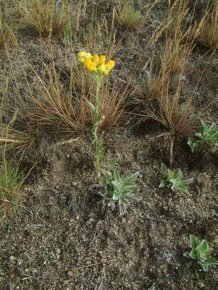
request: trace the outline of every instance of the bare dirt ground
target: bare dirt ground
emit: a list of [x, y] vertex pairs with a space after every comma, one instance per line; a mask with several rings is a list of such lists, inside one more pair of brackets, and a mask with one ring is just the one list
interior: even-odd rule
[[[71, 140], [75, 135], [60, 136], [52, 135], [40, 140], [39, 146], [44, 155], [34, 160], [24, 159], [21, 168], [27, 171], [37, 159], [38, 162], [19, 191], [21, 198], [15, 209], [14, 215], [3, 221], [0, 231], [0, 290], [107, 290], [162, 290], [218, 290], [218, 267], [212, 267], [205, 274], [196, 262], [183, 256], [188, 249], [189, 235], [193, 234], [201, 239], [205, 238], [213, 249], [213, 256], [218, 257], [218, 209], [217, 205], [218, 179], [218, 151], [208, 151], [192, 154], [185, 141], [175, 146], [174, 168], [179, 167], [187, 178], [194, 177], [188, 194], [158, 188], [161, 179], [160, 164], [163, 162], [169, 165], [169, 149], [166, 139], [167, 131], [153, 121], [146, 122], [137, 127], [128, 125], [128, 117], [124, 117], [119, 127], [104, 132], [104, 156], [106, 164], [115, 157], [121, 172], [134, 172], [139, 171], [141, 176], [137, 181], [139, 201], [132, 203], [123, 217], [103, 205], [95, 187], [92, 144], [90, 128], [86, 128], [76, 141]], [[68, 68], [67, 58], [69, 54], [76, 53], [85, 46], [80, 37], [81, 31], [77, 31], [73, 42], [68, 46], [63, 44], [60, 37], [42, 40], [28, 29], [20, 25], [15, 33], [19, 47], [10, 44], [8, 51], [0, 50], [0, 77], [2, 81], [13, 72], [21, 87], [26, 85], [19, 68], [22, 61], [19, 56], [22, 50], [22, 56], [32, 64], [39, 74], [44, 74], [42, 63], [47, 63], [52, 59], [63, 72], [63, 84]], [[183, 93], [184, 98], [194, 97], [195, 111], [197, 112], [218, 94], [218, 54], [211, 55], [206, 48], [197, 45], [191, 55], [187, 65]], [[137, 56], [140, 57], [150, 29], [162, 21], [167, 9], [167, 1], [161, 1], [151, 13], [148, 23], [137, 34], [120, 29], [117, 35], [125, 34], [121, 45], [115, 51], [114, 58], [117, 63], [112, 78], [118, 75], [119, 68], [125, 66], [121, 76], [124, 81], [128, 80], [128, 74]], [[96, 4], [99, 20], [104, 14], [109, 18], [115, 1], [102, 1]], [[215, 123], [218, 119], [218, 109], [217, 104], [205, 112], [206, 118]], [[9, 80], [8, 98], [12, 98], [6, 102], [16, 104], [15, 91], [13, 87], [13, 80]], [[143, 87], [144, 75], [142, 68], [135, 78]], [[30, 83], [34, 87], [35, 77], [30, 71], [25, 67]], [[16, 19], [15, 8], [12, 4], [10, 12]], [[45, 46], [52, 45], [52, 56]], [[94, 1], [88, 4], [93, 9]], [[6, 114], [5, 119], [10, 120], [10, 116]], [[11, 157], [16, 160], [12, 152]]]

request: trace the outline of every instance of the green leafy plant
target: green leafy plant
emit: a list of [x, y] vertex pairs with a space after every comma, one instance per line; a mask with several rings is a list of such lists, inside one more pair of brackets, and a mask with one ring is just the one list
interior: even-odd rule
[[211, 126], [207, 126], [202, 120], [201, 125], [201, 132], [195, 134], [196, 139], [194, 140], [193, 140], [190, 138], [189, 138], [187, 143], [191, 148], [192, 153], [194, 153], [201, 145], [218, 146], [218, 131], [217, 131], [215, 123], [214, 122]]
[[190, 235], [190, 245], [191, 251], [184, 254], [184, 256], [190, 258], [190, 256], [193, 260], [197, 260], [197, 263], [202, 267], [205, 272], [208, 271], [208, 267], [214, 265], [218, 265], [218, 260], [215, 258], [210, 256], [212, 250], [209, 248], [208, 243], [204, 238], [201, 242], [196, 236]]
[[193, 178], [187, 179], [182, 179], [183, 177], [182, 171], [178, 168], [175, 170], [174, 171], [169, 169], [162, 163], [161, 166], [161, 170], [160, 170], [163, 177], [159, 186], [159, 188], [163, 188], [166, 187], [170, 188], [175, 191], [180, 191], [186, 193], [188, 193], [189, 192], [187, 186], [188, 185], [193, 181]]
[[113, 171], [107, 172], [106, 172], [104, 176], [105, 178], [105, 185], [103, 188], [102, 192], [100, 192], [100, 195], [105, 199], [108, 204], [108, 206], [112, 208], [113, 211], [116, 207], [118, 204], [120, 216], [121, 215], [125, 214], [127, 206], [129, 205], [131, 199], [132, 200], [138, 200], [138, 196], [134, 193], [135, 188], [136, 190], [136, 185], [135, 180], [140, 176], [139, 172], [137, 172], [131, 175], [120, 175], [120, 173], [115, 169], [111, 170]]

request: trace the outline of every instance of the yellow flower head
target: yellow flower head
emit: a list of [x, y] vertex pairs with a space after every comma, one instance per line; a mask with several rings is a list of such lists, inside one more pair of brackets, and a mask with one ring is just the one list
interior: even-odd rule
[[115, 65], [115, 62], [113, 60], [109, 60], [111, 61], [108, 61], [105, 65], [106, 70], [110, 71]]
[[106, 63], [106, 57], [103, 55], [98, 56], [100, 55], [95, 54], [92, 56], [91, 54], [84, 51], [80, 51], [78, 55], [79, 62], [83, 64], [84, 67], [88, 72], [93, 73], [100, 75], [108, 75], [110, 71], [115, 65], [115, 61], [111, 60]]
[[103, 55], [101, 55], [99, 59], [99, 63], [102, 65], [105, 65], [106, 57]]
[[82, 51], [78, 53], [79, 62], [82, 63], [86, 62], [84, 61], [91, 58], [92, 57], [91, 54], [84, 51]]
[[97, 65], [99, 62], [99, 57], [96, 53], [94, 56], [93, 54], [92, 61], [95, 62]]
[[87, 71], [92, 72], [96, 69], [96, 63], [91, 60], [91, 58], [87, 58], [84, 62], [83, 64]]

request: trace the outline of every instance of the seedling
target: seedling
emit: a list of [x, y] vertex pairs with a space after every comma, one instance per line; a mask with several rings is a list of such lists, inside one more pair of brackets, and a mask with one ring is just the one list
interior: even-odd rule
[[183, 177], [182, 171], [178, 168], [175, 170], [174, 171], [169, 169], [162, 163], [161, 166], [161, 170], [160, 170], [163, 177], [159, 186], [159, 188], [163, 188], [166, 187], [170, 188], [174, 191], [178, 191], [186, 193], [190, 192], [189, 191], [187, 187], [193, 180], [193, 178], [187, 179], [182, 179]]
[[133, 192], [136, 188], [135, 180], [140, 176], [139, 172], [137, 172], [131, 175], [120, 175], [120, 173], [115, 169], [114, 168], [111, 172], [107, 172], [105, 175], [105, 186], [102, 193], [101, 191], [100, 194], [108, 203], [108, 205], [113, 211], [116, 207], [118, 204], [120, 216], [121, 215], [125, 214], [127, 206], [128, 206], [131, 200], [138, 200], [138, 196]]
[[208, 247], [208, 242], [204, 239], [201, 241], [196, 237], [192, 235], [190, 235], [190, 245], [191, 251], [184, 254], [184, 256], [190, 258], [190, 256], [193, 260], [197, 260], [197, 262], [203, 269], [206, 273], [208, 271], [208, 267], [214, 265], [218, 265], [218, 260], [215, 258], [210, 256], [212, 249]]
[[198, 149], [200, 145], [208, 145], [213, 147], [214, 146], [218, 146], [218, 131], [217, 131], [215, 123], [214, 122], [211, 126], [207, 126], [202, 120], [201, 125], [201, 132], [194, 135], [197, 137], [196, 140], [191, 140], [193, 139], [189, 138], [187, 143], [191, 148], [192, 153], [193, 153]]

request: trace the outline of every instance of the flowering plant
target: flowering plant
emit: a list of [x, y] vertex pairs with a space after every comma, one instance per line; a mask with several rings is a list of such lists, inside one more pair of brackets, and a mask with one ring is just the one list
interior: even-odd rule
[[96, 174], [96, 176], [98, 183], [101, 179], [101, 174], [102, 168], [101, 164], [102, 158], [102, 150], [103, 144], [102, 137], [99, 133], [99, 129], [102, 122], [102, 118], [99, 111], [100, 111], [101, 95], [99, 94], [102, 82], [103, 77], [108, 75], [111, 69], [115, 66], [115, 62], [113, 60], [109, 60], [106, 64], [106, 58], [104, 55], [100, 55], [100, 56], [96, 54], [92, 55], [88, 52], [82, 51], [78, 53], [78, 58], [79, 62], [83, 65], [87, 72], [91, 73], [94, 79], [96, 86], [95, 100], [94, 104], [89, 101], [87, 101], [92, 111], [94, 120], [92, 131], [94, 139], [95, 155], [95, 159], [94, 163]]
[[82, 51], [78, 53], [79, 61], [79, 62], [83, 64], [84, 67], [88, 72], [98, 74], [96, 75], [100, 75], [107, 76], [112, 68], [115, 66], [115, 62], [113, 60], [109, 60], [106, 64], [106, 59], [105, 55], [100, 55], [94, 54], [93, 56], [88, 52]]

